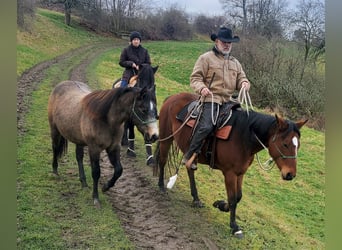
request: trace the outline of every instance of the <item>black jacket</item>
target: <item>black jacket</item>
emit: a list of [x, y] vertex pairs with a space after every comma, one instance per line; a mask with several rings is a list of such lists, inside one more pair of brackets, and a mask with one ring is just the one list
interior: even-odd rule
[[124, 48], [121, 54], [120, 58], [119, 65], [125, 68], [125, 70], [123, 74], [122, 79], [125, 79], [127, 82], [134, 74], [138, 73], [133, 71], [136, 70], [132, 68], [133, 63], [137, 64], [135, 65], [147, 64], [151, 64], [151, 62], [149, 54], [147, 50], [140, 45], [137, 47], [135, 47], [131, 45], [127, 46], [129, 47]]

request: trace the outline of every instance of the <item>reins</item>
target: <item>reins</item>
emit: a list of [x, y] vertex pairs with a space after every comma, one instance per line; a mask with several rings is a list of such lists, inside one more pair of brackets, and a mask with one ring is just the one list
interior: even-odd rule
[[162, 142], [163, 141], [165, 141], [171, 138], [178, 133], [179, 133], [179, 132], [186, 124], [189, 120], [199, 104], [197, 104], [192, 110], [188, 116], [178, 129], [170, 135], [164, 138], [158, 140]]
[[[251, 99], [248, 92], [245, 87], [242, 87], [237, 98], [240, 103], [246, 107], [247, 115], [249, 115], [249, 105], [251, 108], [251, 110], [254, 110], [254, 108], [252, 104]], [[258, 153], [255, 153], [258, 164], [262, 170], [269, 171], [274, 167], [274, 161], [272, 157], [265, 162], [266, 163], [261, 163], [259, 157]], [[254, 132], [254, 135], [257, 140], [261, 145], [263, 148], [267, 150], [267, 148], [261, 141]]]

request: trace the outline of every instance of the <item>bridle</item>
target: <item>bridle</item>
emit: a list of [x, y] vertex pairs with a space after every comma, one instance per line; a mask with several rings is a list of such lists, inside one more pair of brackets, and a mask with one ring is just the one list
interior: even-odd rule
[[131, 115], [134, 116], [135, 116], [140, 123], [144, 125], [152, 123], [157, 121], [157, 119], [156, 118], [152, 118], [148, 120], [145, 120], [139, 116], [139, 115], [136, 111], [136, 98], [134, 98], [134, 102], [132, 107], [132, 111]]
[[[274, 166], [274, 163], [271, 167], [270, 165], [275, 162], [278, 158], [287, 159], [296, 159], [297, 157], [297, 153], [294, 155], [286, 155], [283, 153], [275, 142], [276, 139], [278, 134], [276, 133], [273, 137], [271, 141], [273, 143], [274, 143], [276, 149], [280, 155], [274, 159], [272, 156], [270, 159], [269, 159], [263, 164], [260, 162], [258, 154], [256, 154], [256, 157], [259, 165], [263, 170], [267, 171], [271, 170]], [[255, 137], [262, 147], [266, 150], [267, 150], [267, 148], [257, 136], [254, 132]], [[267, 166], [269, 167], [266, 167]]]

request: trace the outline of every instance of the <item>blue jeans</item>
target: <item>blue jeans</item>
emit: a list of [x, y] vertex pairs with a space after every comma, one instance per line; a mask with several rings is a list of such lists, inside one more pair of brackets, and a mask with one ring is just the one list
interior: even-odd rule
[[127, 87], [128, 85], [128, 84], [127, 80], [122, 79], [121, 82], [120, 88], [121, 87]]

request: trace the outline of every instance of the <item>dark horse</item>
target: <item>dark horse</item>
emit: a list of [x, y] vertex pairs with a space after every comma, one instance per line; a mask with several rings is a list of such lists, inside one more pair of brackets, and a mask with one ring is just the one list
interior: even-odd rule
[[[153, 94], [153, 100], [157, 106], [155, 80], [154, 75], [158, 68], [158, 66], [154, 67], [148, 64], [142, 64], [137, 74], [130, 79], [129, 83], [129, 87], [137, 87], [142, 88], [146, 87], [146, 88], [150, 89]], [[136, 157], [135, 148], [135, 136], [134, 125], [132, 121], [127, 121], [125, 124], [125, 128], [124, 133], [122, 139], [122, 145], [128, 145], [127, 152], [128, 157]], [[152, 149], [152, 142], [144, 135], [144, 131], [138, 129], [144, 137], [145, 146], [146, 150], [146, 164], [151, 165], [155, 164], [155, 160], [153, 156]], [[117, 79], [113, 84], [113, 88], [120, 87], [121, 79]], [[158, 119], [157, 108], [155, 111], [155, 118]]]
[[105, 149], [109, 159], [114, 168], [114, 175], [102, 188], [103, 193], [113, 186], [122, 173], [123, 169], [120, 160], [120, 144], [124, 126], [124, 122], [130, 119], [143, 131], [146, 137], [153, 141], [158, 140], [158, 132], [156, 128], [155, 109], [156, 109], [151, 92], [146, 89], [132, 88], [124, 88], [91, 91], [89, 87], [83, 83], [75, 81], [63, 81], [55, 87], [50, 96], [48, 104], [48, 117], [50, 126], [53, 152], [53, 173], [58, 174], [58, 160], [67, 149], [67, 142], [70, 141], [76, 144], [76, 155], [79, 171], [79, 176], [83, 187], [88, 187], [83, 166], [84, 147], [88, 145], [93, 181], [93, 197], [95, 206], [100, 207], [98, 192], [98, 183], [100, 176], [100, 153]]
[[[247, 112], [240, 108], [233, 110], [231, 118], [232, 121], [230, 134], [227, 140], [217, 139], [215, 145], [211, 146], [216, 149], [213, 153], [214, 159], [213, 168], [221, 170], [225, 179], [225, 184], [228, 202], [222, 200], [214, 202], [214, 207], [226, 212], [230, 211], [230, 225], [233, 235], [239, 238], [244, 236], [236, 222], [236, 208], [238, 203], [242, 197], [242, 187], [243, 177], [247, 170], [253, 161], [254, 155], [266, 146], [270, 155], [278, 167], [284, 180], [291, 180], [296, 176], [297, 152], [299, 145], [300, 133], [299, 129], [305, 124], [307, 120], [295, 123], [281, 118], [277, 116], [263, 114], [252, 111]], [[159, 134], [160, 138], [157, 146], [156, 159], [159, 166], [159, 186], [162, 191], [165, 191], [164, 178], [164, 167], [167, 161], [168, 153], [174, 140], [183, 153], [187, 151], [192, 129], [176, 118], [177, 115], [185, 105], [195, 100], [198, 100], [198, 96], [188, 93], [181, 93], [171, 96], [165, 100], [161, 108], [159, 116]], [[194, 175], [194, 170], [191, 169], [187, 170], [190, 183], [191, 194], [193, 198], [193, 205], [200, 207], [203, 205], [198, 196]], [[202, 151], [198, 156], [198, 162], [204, 164], [209, 165], [205, 150], [208, 146], [207, 140], [202, 147]]]

